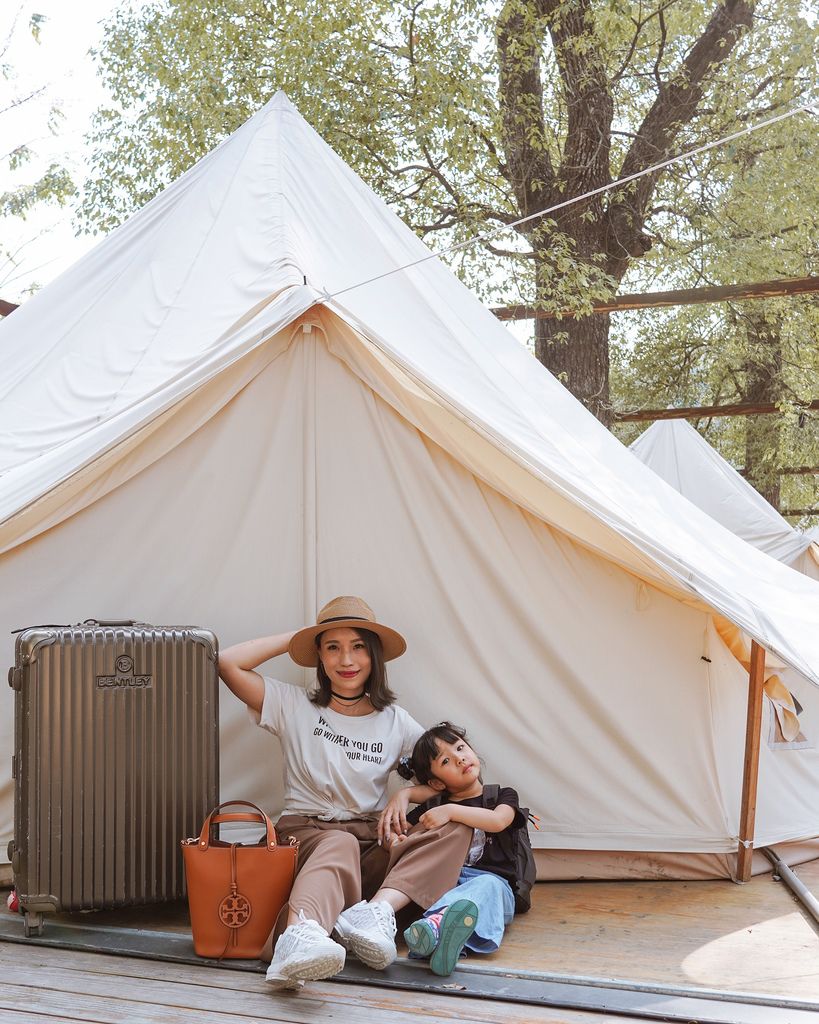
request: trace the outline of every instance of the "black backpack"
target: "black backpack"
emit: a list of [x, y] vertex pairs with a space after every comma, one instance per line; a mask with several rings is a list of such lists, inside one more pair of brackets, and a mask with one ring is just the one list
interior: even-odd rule
[[[526, 820], [527, 825], [511, 829], [506, 833], [501, 833], [503, 841], [512, 844], [506, 851], [515, 866], [515, 879], [512, 887], [515, 898], [515, 914], [527, 913], [531, 907], [531, 890], [536, 878], [536, 865], [528, 830], [528, 822], [535, 819], [528, 808], [518, 808]], [[499, 800], [500, 790], [499, 785], [485, 785], [483, 792], [495, 808]]]
[[[527, 825], [511, 829], [498, 834], [498, 841], [509, 845], [505, 846], [504, 853], [515, 866], [515, 879], [511, 883], [515, 899], [515, 914], [527, 913], [531, 907], [531, 890], [536, 878], [536, 865], [528, 831], [528, 822], [537, 820], [527, 808], [522, 807], [518, 809], [527, 821]], [[500, 785], [484, 785], [483, 792], [492, 810], [498, 804], [500, 795]], [[440, 794], [424, 802], [424, 808], [439, 806], [445, 802], [445, 794]]]

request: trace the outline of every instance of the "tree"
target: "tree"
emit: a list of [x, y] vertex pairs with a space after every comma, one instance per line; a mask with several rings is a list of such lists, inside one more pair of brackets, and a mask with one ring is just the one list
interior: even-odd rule
[[[624, 408], [662, 404], [715, 405], [743, 401], [775, 401], [782, 414], [697, 423], [706, 438], [738, 467], [744, 467], [751, 482], [777, 507], [805, 509], [816, 504], [816, 476], [781, 471], [819, 464], [819, 422], [814, 412], [802, 412], [799, 405], [819, 397], [819, 301], [815, 295], [698, 307], [619, 318], [613, 340], [613, 386]], [[656, 216], [662, 236], [662, 252], [649, 254], [641, 265], [641, 287], [650, 288], [657, 274], [667, 278], [670, 265], [679, 280], [705, 284], [805, 276], [819, 273], [819, 183], [815, 171], [819, 155], [815, 117], [804, 115], [766, 130], [764, 139], [751, 135], [724, 149], [711, 151], [691, 162], [675, 193], [666, 192], [666, 210]], [[635, 435], [634, 427], [621, 425], [616, 432], [628, 443]], [[804, 74], [799, 62], [793, 63], [790, 75]], [[789, 90], [788, 76], [781, 76], [778, 87]]]
[[[24, 218], [36, 206], [45, 202], [55, 202], [63, 206], [76, 191], [68, 171], [53, 161], [44, 171], [34, 178], [7, 189], [0, 188], [0, 217]], [[41, 96], [46, 87], [20, 91], [15, 90], [16, 71], [9, 61], [9, 51], [18, 28], [21, 12], [19, 11], [12, 21], [0, 46], [0, 77], [10, 88], [9, 97], [0, 110], [0, 116], [9, 115], [12, 111], [30, 104]], [[30, 143], [18, 142], [14, 147], [0, 155], [0, 160], [12, 175], [22, 171], [32, 160], [35, 155]], [[33, 13], [28, 22], [28, 29], [34, 41], [39, 42], [41, 32], [46, 20], [42, 14]], [[52, 105], [47, 118], [49, 131], [56, 131], [61, 115], [59, 109]], [[15, 254], [0, 247], [0, 265], [15, 266]]]
[[[351, 0], [343, 6], [324, 0], [308, 0], [298, 5], [251, 0], [219, 0], [204, 7], [191, 0], [158, 1], [137, 11], [125, 10], [112, 19], [99, 54], [100, 66], [117, 105], [98, 113], [94, 135], [96, 171], [82, 207], [87, 228], [108, 228], [141, 204], [232, 130], [281, 86], [326, 139], [420, 234], [449, 244], [504, 225], [656, 163], [672, 151], [712, 139], [805, 93], [807, 82], [789, 75], [787, 90], [778, 86], [781, 68], [810, 67], [811, 31], [796, 0], [431, 0]], [[485, 297], [503, 288], [505, 301], [534, 299], [542, 308], [576, 307], [611, 293], [655, 243], [654, 222], [666, 188], [675, 189], [678, 175], [655, 171], [629, 186], [522, 225], [502, 238], [460, 252], [455, 267]], [[575, 320], [537, 321], [536, 354], [605, 423], [610, 415], [608, 316], [582, 316]]]

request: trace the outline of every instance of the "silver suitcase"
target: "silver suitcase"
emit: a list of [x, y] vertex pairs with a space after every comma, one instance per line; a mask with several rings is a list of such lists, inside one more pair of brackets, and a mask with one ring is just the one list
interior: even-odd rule
[[9, 681], [15, 692], [15, 823], [9, 853], [27, 936], [42, 931], [42, 912], [87, 910], [176, 900], [185, 893], [179, 840], [198, 833], [204, 818], [218, 802], [218, 643], [213, 633], [194, 627], [156, 627], [141, 623], [88, 621], [76, 626], [37, 626], [18, 633]]

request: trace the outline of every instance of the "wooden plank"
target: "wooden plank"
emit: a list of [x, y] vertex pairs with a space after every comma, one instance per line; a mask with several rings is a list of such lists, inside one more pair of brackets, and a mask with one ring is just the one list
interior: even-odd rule
[[750, 663], [742, 794], [739, 828], [739, 840], [737, 864], [737, 879], [741, 882], [748, 882], [751, 876], [759, 768], [760, 743], [765, 663], [765, 650], [756, 641], [752, 641]]
[[316, 982], [295, 993], [276, 993], [267, 987], [261, 975], [222, 970], [32, 947], [21, 963], [18, 947], [1, 944], [0, 959], [5, 983], [0, 990], [0, 1010], [15, 1011], [21, 1006], [71, 1021], [127, 1022], [131, 1024], [187, 1024], [194, 1020], [201, 1022], [204, 1014], [216, 1024], [248, 1024], [248, 1020], [294, 1024], [336, 1024], [341, 1019], [363, 1024], [409, 1024], [418, 1020], [452, 1020], [482, 1024], [547, 1024], [552, 1021], [600, 1020], [593, 1016], [561, 1016], [546, 1008], [485, 1002], [464, 996], [438, 996], [420, 992], [388, 990], [346, 983]]
[[77, 1018], [53, 1015], [49, 1013], [42, 1013], [34, 1011], [28, 1012], [17, 1009], [8, 1011], [0, 1007], [0, 1023], [5, 1024], [50, 1024], [54, 1022], [58, 1024], [75, 1024]]
[[[161, 1021], [167, 1024], [189, 1024], [205, 1015], [216, 1024], [247, 1024], [248, 1018], [284, 1024], [330, 1024], [338, 1019], [336, 992], [328, 993], [324, 984], [314, 983], [297, 992], [277, 993], [267, 989], [263, 980], [246, 975], [236, 975], [236, 987], [230, 992], [220, 986], [218, 1001], [214, 1000], [212, 990], [205, 984], [159, 982], [149, 978], [109, 977], [102, 973], [81, 973], [43, 966], [35, 974], [29, 969], [7, 970], [0, 992], [0, 1007], [8, 1010], [34, 1007], [57, 1015], [73, 1013], [79, 1019], [112, 1024]], [[408, 1024], [417, 1020], [418, 1012], [399, 1007], [396, 998], [388, 1001], [356, 998], [356, 1019], [364, 1024]], [[486, 1024], [487, 1018], [467, 1015]], [[442, 1009], [432, 1016], [445, 1016]], [[446, 1007], [457, 1000], [447, 999]], [[427, 1007], [423, 1015], [431, 1015]]]
[[[659, 292], [625, 294], [592, 304], [591, 315], [647, 308], [660, 308], [735, 300], [750, 300], [819, 292], [819, 277], [809, 276], [800, 278], [778, 280], [737, 285], [700, 287]], [[502, 321], [529, 319], [553, 319], [579, 316], [576, 310], [549, 311], [537, 309], [529, 305], [512, 305], [492, 308], [492, 312]]]
[[[612, 420], [616, 422], [639, 422], [678, 419], [696, 419], [715, 418], [750, 415], [762, 415], [775, 414], [782, 411], [773, 403], [743, 403], [662, 409], [647, 409], [623, 412], [613, 411]], [[812, 400], [806, 403], [799, 403], [799, 410], [819, 410], [819, 400]]]
[[49, 1024], [53, 1021], [57, 1024], [74, 1024], [75, 1018], [58, 1017], [50, 1014], [43, 1014], [35, 1012], [25, 1012], [20, 1010], [6, 1011], [0, 1008], [0, 1021], [3, 1024]]
[[[92, 1022], [98, 1024], [190, 1024], [201, 1020], [201, 1010], [184, 1010], [150, 1001], [147, 997], [138, 1004], [120, 996], [99, 997], [86, 995], [81, 992], [63, 992], [47, 987], [37, 988], [33, 994], [31, 987], [4, 983], [0, 991], [0, 1010], [15, 1014], [21, 1010], [36, 1008], [38, 1013], [63, 1021]], [[216, 1024], [248, 1024], [246, 1017], [230, 1014], [223, 1014], [213, 1007], [207, 1017]], [[266, 1016], [256, 1019], [263, 1020], [277, 1020]]]
[[[316, 1019], [315, 1005], [324, 1004], [332, 1006], [331, 1021], [369, 1022], [376, 1020], [381, 1024], [406, 1017], [408, 994], [413, 1016], [444, 1021], [454, 1020], [467, 1024], [486, 1024], [485, 1003], [462, 997], [447, 997], [437, 993], [422, 1004], [416, 992], [364, 988], [354, 993], [355, 985], [315, 982], [310, 993], [270, 994], [257, 1009], [243, 1000], [244, 991], [212, 991], [204, 1016], [200, 1010], [157, 1003], [163, 992], [141, 993], [139, 1003], [116, 993], [106, 1001], [83, 991], [83, 980], [88, 977], [103, 978], [107, 973], [101, 968], [89, 971], [66, 971], [71, 989], [56, 992], [64, 978], [52, 976], [46, 989], [31, 991], [31, 985], [12, 985], [0, 994], [0, 1019], [12, 1019], [3, 1007], [16, 1014], [15, 1003], [23, 1002], [50, 1020], [105, 1024], [123, 1019], [130, 1024], [154, 1024], [160, 1020], [169, 1024], [188, 1024], [194, 1017], [222, 1024], [247, 1021], [303, 1024]], [[502, 1019], [506, 1024], [590, 1024], [594, 1021], [624, 1021], [636, 1015], [684, 1021], [700, 1019], [726, 1024], [740, 1019], [757, 1024], [806, 1024], [815, 1020], [814, 1008], [791, 1006], [786, 1010], [776, 1002], [766, 1005], [686, 998], [683, 994], [647, 991], [641, 993], [610, 989], [604, 992], [577, 985], [551, 985], [558, 1009], [505, 1004]], [[512, 978], [503, 982], [511, 995], [534, 983], [527, 979]], [[110, 959], [97, 954], [83, 954], [88, 964], [100, 960], [103, 965]], [[564, 1009], [578, 1001], [589, 1004], [582, 1009]], [[597, 1000], [603, 1000], [595, 1013], [590, 1010]], [[371, 1009], [374, 1002], [381, 1012], [374, 1016]], [[205, 978], [212, 971], [206, 968], [198, 972]], [[315, 1004], [306, 1014], [301, 1011], [310, 1004]], [[200, 987], [180, 985], [181, 989]]]

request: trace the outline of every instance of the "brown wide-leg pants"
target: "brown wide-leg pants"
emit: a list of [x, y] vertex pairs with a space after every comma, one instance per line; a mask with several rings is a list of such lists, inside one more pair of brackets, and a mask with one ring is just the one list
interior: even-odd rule
[[297, 873], [288, 904], [279, 919], [277, 934], [286, 922], [286, 910], [291, 909], [319, 922], [330, 933], [341, 911], [363, 899], [369, 899], [383, 886], [404, 892], [410, 900], [425, 910], [456, 883], [470, 846], [473, 830], [459, 823], [448, 823], [431, 831], [416, 825], [405, 839], [388, 850], [378, 845], [377, 822], [368, 820], [326, 821], [299, 815], [283, 815], [276, 825], [279, 842], [287, 843], [290, 835], [299, 840], [299, 859]]

